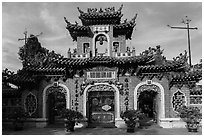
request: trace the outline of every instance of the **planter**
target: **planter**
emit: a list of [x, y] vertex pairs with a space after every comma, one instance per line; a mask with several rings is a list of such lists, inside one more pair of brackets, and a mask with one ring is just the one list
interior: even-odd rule
[[74, 132], [75, 121], [65, 121], [65, 131], [68, 132]]
[[187, 125], [186, 125], [189, 132], [198, 132], [199, 126], [199, 122], [187, 122]]
[[127, 127], [127, 132], [130, 133], [134, 133], [135, 131], [135, 127]]

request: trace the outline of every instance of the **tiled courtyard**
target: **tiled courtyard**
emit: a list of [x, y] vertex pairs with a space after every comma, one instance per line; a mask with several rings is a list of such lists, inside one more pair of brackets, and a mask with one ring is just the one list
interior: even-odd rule
[[12, 131], [6, 130], [8, 131], [3, 131], [2, 135], [202, 135], [202, 130], [200, 127], [199, 132], [194, 133], [192, 132], [188, 132], [187, 129], [183, 128], [172, 128], [166, 129], [168, 128], [161, 128], [156, 126], [152, 126], [147, 128], [141, 129], [135, 129], [137, 130], [133, 133], [127, 133], [125, 128], [79, 128], [75, 129], [75, 132], [69, 133], [65, 133], [64, 128], [33, 128], [25, 129], [22, 131]]

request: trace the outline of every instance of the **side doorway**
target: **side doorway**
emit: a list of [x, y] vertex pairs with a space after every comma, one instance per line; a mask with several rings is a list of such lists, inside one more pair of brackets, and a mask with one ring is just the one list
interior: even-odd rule
[[48, 118], [48, 124], [51, 125], [63, 125], [64, 121], [64, 120], [65, 119], [61, 118], [62, 110], [66, 108], [66, 101], [65, 94], [60, 92], [55, 91], [55, 92], [50, 93], [48, 96], [48, 114], [47, 112]]

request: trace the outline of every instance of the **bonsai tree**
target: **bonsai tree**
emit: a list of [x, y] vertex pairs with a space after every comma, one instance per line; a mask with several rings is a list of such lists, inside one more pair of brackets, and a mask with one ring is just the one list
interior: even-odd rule
[[140, 113], [142, 112], [138, 110], [126, 110], [126, 111], [121, 113], [121, 118], [124, 119], [125, 122], [127, 126], [127, 132], [133, 132], [135, 131], [135, 127], [136, 125], [139, 121], [143, 114], [144, 113]]
[[82, 113], [79, 112], [71, 109], [64, 109], [62, 112], [62, 117], [65, 118], [65, 126], [66, 132], [70, 131], [74, 131], [74, 127], [76, 122], [81, 121], [79, 120], [83, 119], [83, 117]]
[[182, 106], [182, 107], [178, 109], [179, 115], [182, 119], [183, 121], [187, 123], [187, 124], [186, 128], [187, 127], [189, 132], [197, 132], [199, 127], [199, 124], [202, 118], [202, 115], [199, 108], [197, 107], [187, 106], [189, 107], [185, 106]]
[[22, 130], [24, 126], [24, 123], [25, 121], [28, 117], [29, 116], [27, 112], [24, 111], [26, 110], [22, 109], [24, 108], [18, 107], [14, 109], [13, 108], [13, 112], [12, 110], [9, 116], [9, 120], [10, 118], [13, 122], [14, 131], [15, 130]]

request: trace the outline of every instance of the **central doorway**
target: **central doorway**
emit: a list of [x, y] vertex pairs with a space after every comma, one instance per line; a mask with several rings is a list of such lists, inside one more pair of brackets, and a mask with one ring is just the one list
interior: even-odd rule
[[65, 94], [57, 91], [53, 92], [48, 95], [48, 122], [49, 125], [59, 125], [63, 126], [64, 122], [64, 120], [61, 116], [63, 108], [64, 109], [66, 109], [66, 101]]
[[114, 92], [112, 91], [90, 91], [88, 94], [88, 102], [87, 106], [89, 123], [89, 127], [115, 127], [115, 105]]
[[157, 95], [158, 93], [152, 90], [148, 91], [144, 91], [140, 93], [138, 100], [138, 109], [142, 111], [149, 119], [155, 121], [153, 122], [157, 123], [157, 118], [158, 108], [158, 104]]

